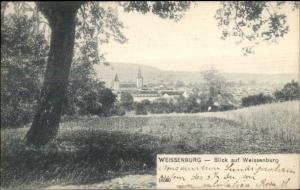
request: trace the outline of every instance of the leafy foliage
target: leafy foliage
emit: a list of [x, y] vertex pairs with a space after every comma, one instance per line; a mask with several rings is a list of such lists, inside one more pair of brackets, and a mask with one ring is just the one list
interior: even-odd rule
[[121, 105], [124, 109], [128, 110], [132, 110], [133, 109], [133, 105], [134, 101], [132, 95], [130, 93], [126, 92], [121, 92], [121, 100], [120, 98]]
[[247, 97], [242, 98], [242, 106], [245, 107], [262, 104], [270, 103], [274, 101], [284, 101], [299, 100], [300, 98], [300, 90], [298, 82], [294, 81], [292, 81], [284, 85], [284, 87], [280, 90], [276, 90], [274, 93], [274, 97], [273, 97], [269, 95], [265, 95], [261, 93], [256, 95], [252, 95]]
[[257, 105], [263, 104], [270, 103], [274, 100], [273, 99], [272, 97], [268, 95], [264, 95], [263, 93], [260, 93], [256, 95], [252, 95], [247, 97], [242, 98], [242, 106], [245, 107]]
[[1, 18], [1, 96], [1, 126], [5, 127], [10, 126], [15, 126], [29, 122], [32, 116], [32, 113], [37, 103], [36, 102], [41, 84], [41, 78], [45, 68], [46, 58], [49, 47], [42, 32], [37, 33], [34, 29], [35, 23], [35, 17], [29, 17], [25, 15], [13, 15], [9, 17]]
[[[1, 18], [1, 108], [2, 112], [1, 119], [1, 126], [6, 127], [20, 126], [30, 122], [37, 104], [44, 74], [49, 45], [46, 38], [45, 28], [47, 25], [41, 16], [36, 10], [24, 2], [16, 2], [5, 4], [5, 7], [12, 6], [15, 11]], [[96, 114], [100, 116], [107, 116], [112, 114], [112, 109], [114, 109], [116, 97], [109, 89], [105, 88], [103, 82], [97, 80], [93, 66], [94, 64], [98, 64], [104, 59], [103, 56], [98, 54], [98, 45], [95, 41], [97, 36], [89, 34], [77, 40], [75, 49], [76, 53], [74, 59], [70, 76], [70, 84], [67, 93], [68, 94], [64, 104], [63, 113], [69, 115], [77, 115]], [[114, 26], [117, 26], [115, 11], [110, 10], [104, 10], [103, 17], [103, 30], [101, 34], [105, 33], [104, 30], [115, 30]], [[85, 34], [79, 26], [75, 34]], [[4, 15], [4, 11], [0, 13]]]
[[300, 99], [300, 88], [298, 82], [294, 81], [290, 81], [292, 82], [285, 84], [283, 88], [280, 90], [275, 91], [274, 95], [276, 99], [276, 100], [280, 101], [284, 100], [283, 101], [295, 100]]
[[[222, 7], [217, 10], [215, 17], [218, 22], [218, 26], [222, 29], [222, 34], [221, 38], [224, 39], [231, 37], [234, 37], [238, 39], [237, 43], [243, 42], [247, 44], [243, 49], [245, 55], [255, 52], [253, 48], [257, 45], [262, 41], [272, 42], [276, 42], [278, 38], [284, 37], [289, 31], [289, 27], [287, 24], [287, 18], [285, 13], [281, 13], [280, 10], [287, 3], [283, 2], [255, 1], [227, 1], [222, 3]], [[290, 2], [293, 10], [299, 6], [299, 2]]]
[[146, 108], [147, 112], [154, 113], [154, 114], [159, 113], [171, 113], [175, 111], [175, 106], [174, 101], [168, 101], [165, 99], [161, 98], [153, 102], [150, 102], [146, 100], [144, 100], [140, 103]]
[[116, 96], [111, 92], [111, 90], [105, 87], [104, 83], [94, 78], [93, 74], [90, 73], [94, 71], [83, 64], [75, 63], [73, 65], [71, 72], [69, 85], [66, 100], [64, 106], [63, 113], [69, 115], [90, 115], [107, 116], [111, 115], [111, 110], [113, 107], [116, 100]]
[[131, 1], [129, 2], [124, 2], [120, 3], [124, 8], [125, 11], [130, 12], [135, 11], [140, 12], [144, 14], [150, 12], [157, 15], [162, 18], [167, 18], [172, 19], [176, 21], [178, 21], [183, 17], [185, 12], [190, 8], [191, 2], [187, 1]]
[[203, 78], [205, 82], [205, 90], [208, 91], [210, 97], [214, 100], [216, 100], [217, 96], [224, 92], [224, 91], [226, 88], [226, 84], [225, 80], [218, 72], [218, 71], [213, 68], [201, 72]]
[[134, 103], [135, 113], [137, 115], [146, 115], [147, 113], [147, 111], [145, 105], [142, 103], [136, 103], [135, 105]]
[[116, 10], [110, 7], [105, 8], [100, 6], [100, 4], [96, 2], [85, 2], [80, 8], [77, 15], [76, 20], [76, 31], [75, 38], [76, 36], [75, 52], [75, 58], [79, 53], [86, 63], [93, 64], [97, 64], [102, 63], [106, 64], [104, 57], [100, 52], [100, 45], [104, 43], [108, 43], [112, 39], [120, 43], [125, 43], [127, 40], [122, 32], [123, 24], [119, 19]]

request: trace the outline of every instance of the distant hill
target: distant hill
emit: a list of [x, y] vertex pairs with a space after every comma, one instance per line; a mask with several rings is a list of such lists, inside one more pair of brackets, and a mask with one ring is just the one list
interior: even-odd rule
[[[166, 83], [179, 80], [187, 83], [201, 82], [202, 78], [201, 77], [200, 71], [191, 72], [181, 71], [167, 71], [163, 70], [153, 67], [144, 65], [140, 65], [142, 74], [144, 78], [144, 84], [155, 83]], [[123, 63], [110, 63], [109, 66], [100, 65], [94, 66], [97, 72], [97, 76], [107, 83], [107, 85], [111, 85], [111, 83], [116, 73], [118, 74], [121, 83], [135, 83], [138, 70], [138, 64]], [[248, 73], [221, 73], [225, 78], [230, 81], [240, 81], [247, 82], [254, 81], [258, 83], [285, 83], [290, 81], [293, 79], [298, 80], [299, 76], [296, 74], [266, 74], [254, 73], [256, 74]]]

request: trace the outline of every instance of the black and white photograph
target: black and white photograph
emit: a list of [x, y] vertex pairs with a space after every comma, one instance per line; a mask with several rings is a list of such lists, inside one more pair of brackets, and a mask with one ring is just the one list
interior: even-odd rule
[[[226, 158], [217, 155], [241, 155], [235, 161], [248, 161], [247, 154], [256, 161], [255, 155], [268, 155], [259, 161], [266, 163], [266, 168], [253, 163], [255, 174], [238, 179], [227, 174], [216, 173], [211, 177], [209, 165], [202, 165], [202, 173], [192, 176], [196, 184], [206, 184], [202, 186], [175, 186], [179, 189], [254, 189], [250, 184], [255, 182], [258, 189], [282, 189], [300, 186], [299, 174], [300, 166], [300, 80], [299, 54], [300, 40], [299, 1], [133, 1], [1, 1], [1, 190], [30, 189], [156, 189], [168, 187], [168, 182], [179, 180], [186, 181], [186, 176], [158, 175], [158, 155], [197, 155], [216, 156], [210, 160], [202, 159], [201, 164], [211, 161], [218, 170], [217, 162], [227, 162]], [[254, 176], [259, 172], [265, 176], [271, 173], [296, 176], [278, 180], [272, 177], [261, 180]], [[288, 168], [284, 166], [284, 161], [276, 160], [276, 155], [286, 155], [295, 164]], [[228, 172], [238, 172], [243, 169], [233, 169], [233, 163], [227, 163]], [[204, 183], [206, 177], [219, 179]], [[177, 157], [167, 162], [178, 162]], [[162, 180], [166, 186], [157, 186]], [[196, 156], [193, 161], [200, 162]], [[219, 177], [227, 181], [221, 182]]]

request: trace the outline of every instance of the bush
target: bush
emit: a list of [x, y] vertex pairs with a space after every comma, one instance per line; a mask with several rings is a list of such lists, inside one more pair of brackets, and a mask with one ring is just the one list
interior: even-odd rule
[[236, 109], [236, 106], [231, 104], [230, 102], [224, 101], [225, 100], [227, 100], [223, 97], [223, 101], [220, 101], [218, 106], [215, 106], [213, 101], [212, 98], [209, 98], [204, 95], [202, 96], [192, 95], [187, 98], [186, 98], [182, 96], [177, 97], [174, 101], [173, 99], [169, 100], [163, 98], [155, 100], [156, 101], [151, 102], [148, 100], [144, 100], [140, 102], [139, 103], [135, 102], [134, 106], [136, 114], [143, 114], [150, 113], [154, 114], [169, 113], [193, 113], [204, 112], [208, 111], [208, 107], [211, 107], [210, 111], [225, 111], [229, 110]]
[[237, 107], [233, 105], [221, 105], [219, 109], [221, 111], [225, 111], [237, 109]]
[[64, 114], [68, 115], [72, 115], [77, 114], [82, 116], [85, 115], [111, 116], [112, 114], [113, 107], [116, 100], [116, 95], [112, 93], [110, 89], [103, 87], [102, 83], [96, 83], [92, 86], [96, 86], [99, 88], [93, 88], [90, 86], [84, 91], [83, 91], [79, 88], [75, 91], [70, 90], [70, 92], [74, 92], [72, 94], [68, 94], [66, 101], [64, 105]]
[[300, 91], [298, 82], [292, 81], [289, 83], [285, 84], [283, 88], [280, 90], [275, 91], [274, 95], [277, 101], [284, 101], [295, 100], [300, 99]]
[[138, 115], [146, 115], [147, 113], [147, 111], [145, 105], [142, 103], [138, 103], [138, 102], [134, 104], [135, 114]]
[[271, 96], [262, 94], [263, 93], [259, 93], [261, 94], [253, 95], [246, 97], [242, 98], [242, 106], [245, 107], [257, 105], [263, 104], [270, 103], [274, 100], [273, 99]]
[[126, 112], [124, 108], [118, 104], [115, 104], [113, 108], [112, 107], [112, 112], [111, 110], [112, 115], [122, 116], [126, 114]]
[[122, 107], [127, 110], [132, 110], [133, 108], [133, 104], [134, 100], [131, 94], [127, 92], [122, 92], [121, 95], [121, 99], [120, 99]]
[[150, 102], [146, 104], [143, 105], [146, 105], [147, 110], [152, 113], [170, 113], [174, 112], [175, 108], [173, 101], [168, 101], [165, 99], [159, 99], [151, 103]]

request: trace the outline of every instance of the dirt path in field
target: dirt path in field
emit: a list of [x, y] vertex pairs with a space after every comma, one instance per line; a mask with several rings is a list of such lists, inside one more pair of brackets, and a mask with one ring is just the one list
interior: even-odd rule
[[64, 186], [60, 185], [50, 186], [46, 188], [47, 190], [54, 189], [155, 189], [156, 185], [156, 176], [154, 175], [128, 175], [126, 176], [120, 177], [109, 180], [104, 181], [100, 183], [91, 184], [87, 185], [68, 185]]

